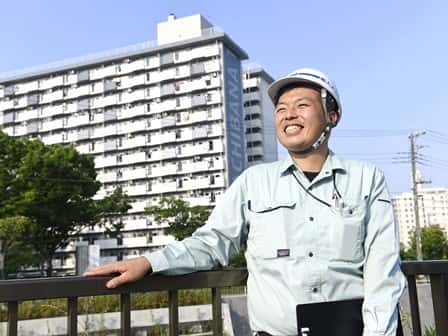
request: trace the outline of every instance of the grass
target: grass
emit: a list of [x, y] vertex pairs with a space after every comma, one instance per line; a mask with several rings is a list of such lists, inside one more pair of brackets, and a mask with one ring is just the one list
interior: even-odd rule
[[[25, 301], [20, 303], [18, 314], [20, 320], [66, 316], [67, 314], [67, 299], [63, 298], [61, 299], [52, 299]], [[79, 297], [78, 302], [78, 314], [88, 314], [114, 312], [120, 311], [120, 295], [108, 295], [102, 296]], [[168, 307], [168, 294], [165, 290], [161, 292], [135, 293], [131, 295], [131, 309], [136, 310], [160, 308]], [[178, 300], [180, 306], [207, 304], [211, 303], [211, 289], [201, 289], [191, 290], [178, 290]], [[245, 292], [244, 287], [231, 287], [222, 289], [222, 294], [240, 294]], [[7, 308], [6, 304], [0, 304], [0, 322], [7, 322]]]

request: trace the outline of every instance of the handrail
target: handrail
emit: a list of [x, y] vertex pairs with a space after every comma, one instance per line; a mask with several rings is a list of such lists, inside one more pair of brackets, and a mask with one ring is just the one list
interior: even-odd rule
[[212, 288], [212, 314], [213, 318], [212, 325], [214, 335], [222, 335], [223, 331], [221, 304], [221, 287], [245, 285], [247, 280], [247, 270], [243, 269], [227, 270], [205, 271], [176, 276], [148, 275], [138, 281], [112, 289], [105, 288], [106, 282], [110, 280], [112, 276], [88, 277], [77, 276], [73, 277], [43, 278], [0, 281], [0, 302], [8, 302], [8, 319], [7, 336], [16, 336], [18, 329], [18, 302], [26, 300], [61, 298], [68, 298], [67, 306], [68, 310], [67, 321], [67, 329], [68, 335], [77, 335], [77, 303], [78, 297], [86, 296], [107, 295], [119, 294], [121, 302], [121, 335], [131, 335], [131, 324], [130, 313], [131, 309], [130, 298], [130, 293], [156, 291], [168, 291], [169, 297], [169, 335], [179, 335], [178, 290], [189, 289]]
[[[18, 310], [18, 302], [26, 300], [58, 298], [68, 298], [67, 330], [69, 335], [77, 335], [77, 297], [87, 296], [119, 294], [121, 298], [121, 317], [122, 335], [130, 335], [131, 330], [130, 321], [130, 294], [135, 292], [168, 291], [169, 301], [169, 329], [170, 335], [179, 335], [179, 323], [177, 291], [183, 289], [212, 288], [212, 325], [214, 335], [222, 335], [221, 302], [221, 293], [220, 288], [230, 286], [237, 286], [246, 284], [248, 274], [246, 269], [238, 269], [236, 270], [227, 270], [205, 271], [175, 276], [149, 275], [136, 282], [124, 285], [115, 289], [107, 289], [104, 284], [112, 278], [110, 276], [92, 277], [82, 277], [44, 278], [0, 281], [0, 302], [8, 302], [8, 336], [17, 336]], [[408, 280], [408, 286], [411, 312], [413, 335], [418, 336], [422, 335], [417, 292], [417, 281], [421, 275], [428, 275], [430, 279], [436, 331], [438, 335], [448, 335], [448, 260], [432, 260], [430, 261], [407, 261], [402, 263], [402, 269]]]
[[136, 282], [124, 285], [114, 289], [109, 289], [104, 285], [113, 277], [107, 276], [89, 277], [77, 276], [44, 278], [4, 280], [0, 280], [0, 302], [17, 301], [40, 299], [63, 298], [74, 295], [77, 296], [88, 296], [120, 294], [139, 292], [176, 290], [185, 289], [216, 288], [231, 286], [246, 285], [247, 271], [243, 269], [230, 270], [201, 271], [184, 275], [170, 276], [162, 275], [158, 274], [154, 275], [148, 275]]
[[416, 284], [419, 276], [425, 275], [429, 275], [430, 280], [433, 306], [434, 311], [435, 325], [437, 335], [448, 335], [448, 260], [427, 260], [423, 261], [407, 261], [402, 263], [402, 267], [403, 273], [407, 276], [409, 297], [410, 302], [412, 326], [414, 336], [422, 336], [420, 316], [420, 311], [418, 303], [417, 288]]

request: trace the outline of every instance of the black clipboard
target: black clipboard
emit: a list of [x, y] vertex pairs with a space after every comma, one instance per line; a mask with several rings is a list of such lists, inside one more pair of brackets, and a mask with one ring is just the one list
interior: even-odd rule
[[[353, 299], [349, 300], [345, 300], [304, 304], [297, 305], [296, 310], [298, 333], [299, 336], [362, 336], [363, 331], [362, 308], [363, 299]], [[397, 336], [403, 335], [400, 317], [398, 319]]]

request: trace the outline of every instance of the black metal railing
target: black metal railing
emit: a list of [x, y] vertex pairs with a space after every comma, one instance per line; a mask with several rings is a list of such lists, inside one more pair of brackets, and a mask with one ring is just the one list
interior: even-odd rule
[[18, 305], [20, 301], [43, 299], [67, 298], [67, 335], [72, 336], [78, 335], [77, 319], [78, 315], [78, 298], [85, 296], [110, 295], [120, 294], [120, 311], [121, 335], [131, 335], [131, 302], [130, 297], [131, 293], [158, 291], [168, 291], [169, 317], [169, 335], [179, 335], [178, 295], [178, 291], [184, 289], [193, 289], [210, 288], [212, 292], [212, 327], [213, 335], [223, 335], [223, 330], [221, 304], [221, 288], [231, 286], [240, 286], [246, 284], [247, 276], [247, 270], [221, 270], [217, 271], [198, 272], [180, 276], [170, 276], [154, 275], [148, 276], [134, 283], [125, 285], [115, 289], [108, 289], [104, 286], [111, 277], [78, 277], [44, 278], [0, 281], [0, 301], [8, 304], [7, 336], [16, 336], [18, 331]]
[[[71, 336], [78, 334], [77, 322], [78, 312], [78, 298], [85, 296], [110, 295], [119, 294], [121, 299], [121, 335], [131, 335], [131, 304], [130, 297], [131, 293], [158, 291], [168, 291], [169, 315], [169, 336], [175, 336], [179, 335], [178, 294], [178, 290], [189, 289], [212, 288], [212, 327], [213, 335], [222, 335], [223, 331], [221, 304], [221, 288], [231, 286], [240, 286], [246, 284], [247, 276], [247, 270], [220, 270], [216, 271], [198, 272], [180, 276], [169, 276], [155, 275], [147, 276], [137, 282], [114, 289], [106, 289], [105, 284], [111, 277], [88, 277], [43, 278], [33, 279], [0, 281], [0, 302], [7, 303], [8, 309], [7, 336], [16, 336], [18, 328], [18, 308], [19, 302], [27, 300], [61, 298], [67, 298], [67, 333]], [[402, 268], [408, 280], [413, 335], [418, 336], [422, 335], [417, 293], [417, 280], [421, 275], [429, 276], [431, 287], [432, 297], [437, 335], [448, 335], [448, 259], [438, 261], [411, 261], [403, 263]]]
[[417, 280], [422, 276], [429, 276], [432, 298], [434, 312], [435, 324], [437, 335], [448, 335], [448, 260], [432, 260], [430, 261], [411, 261], [403, 262], [402, 267], [403, 272], [407, 276], [410, 305], [413, 336], [422, 336], [422, 331], [417, 292]]

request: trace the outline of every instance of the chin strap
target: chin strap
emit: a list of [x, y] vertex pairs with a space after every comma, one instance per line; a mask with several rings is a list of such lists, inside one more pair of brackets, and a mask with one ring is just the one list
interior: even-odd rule
[[321, 93], [322, 107], [326, 123], [326, 124], [323, 130], [317, 140], [308, 148], [302, 151], [296, 153], [301, 154], [305, 154], [313, 151], [317, 149], [327, 140], [331, 130], [335, 125], [331, 122], [327, 109], [327, 93], [326, 89], [322, 88]]

